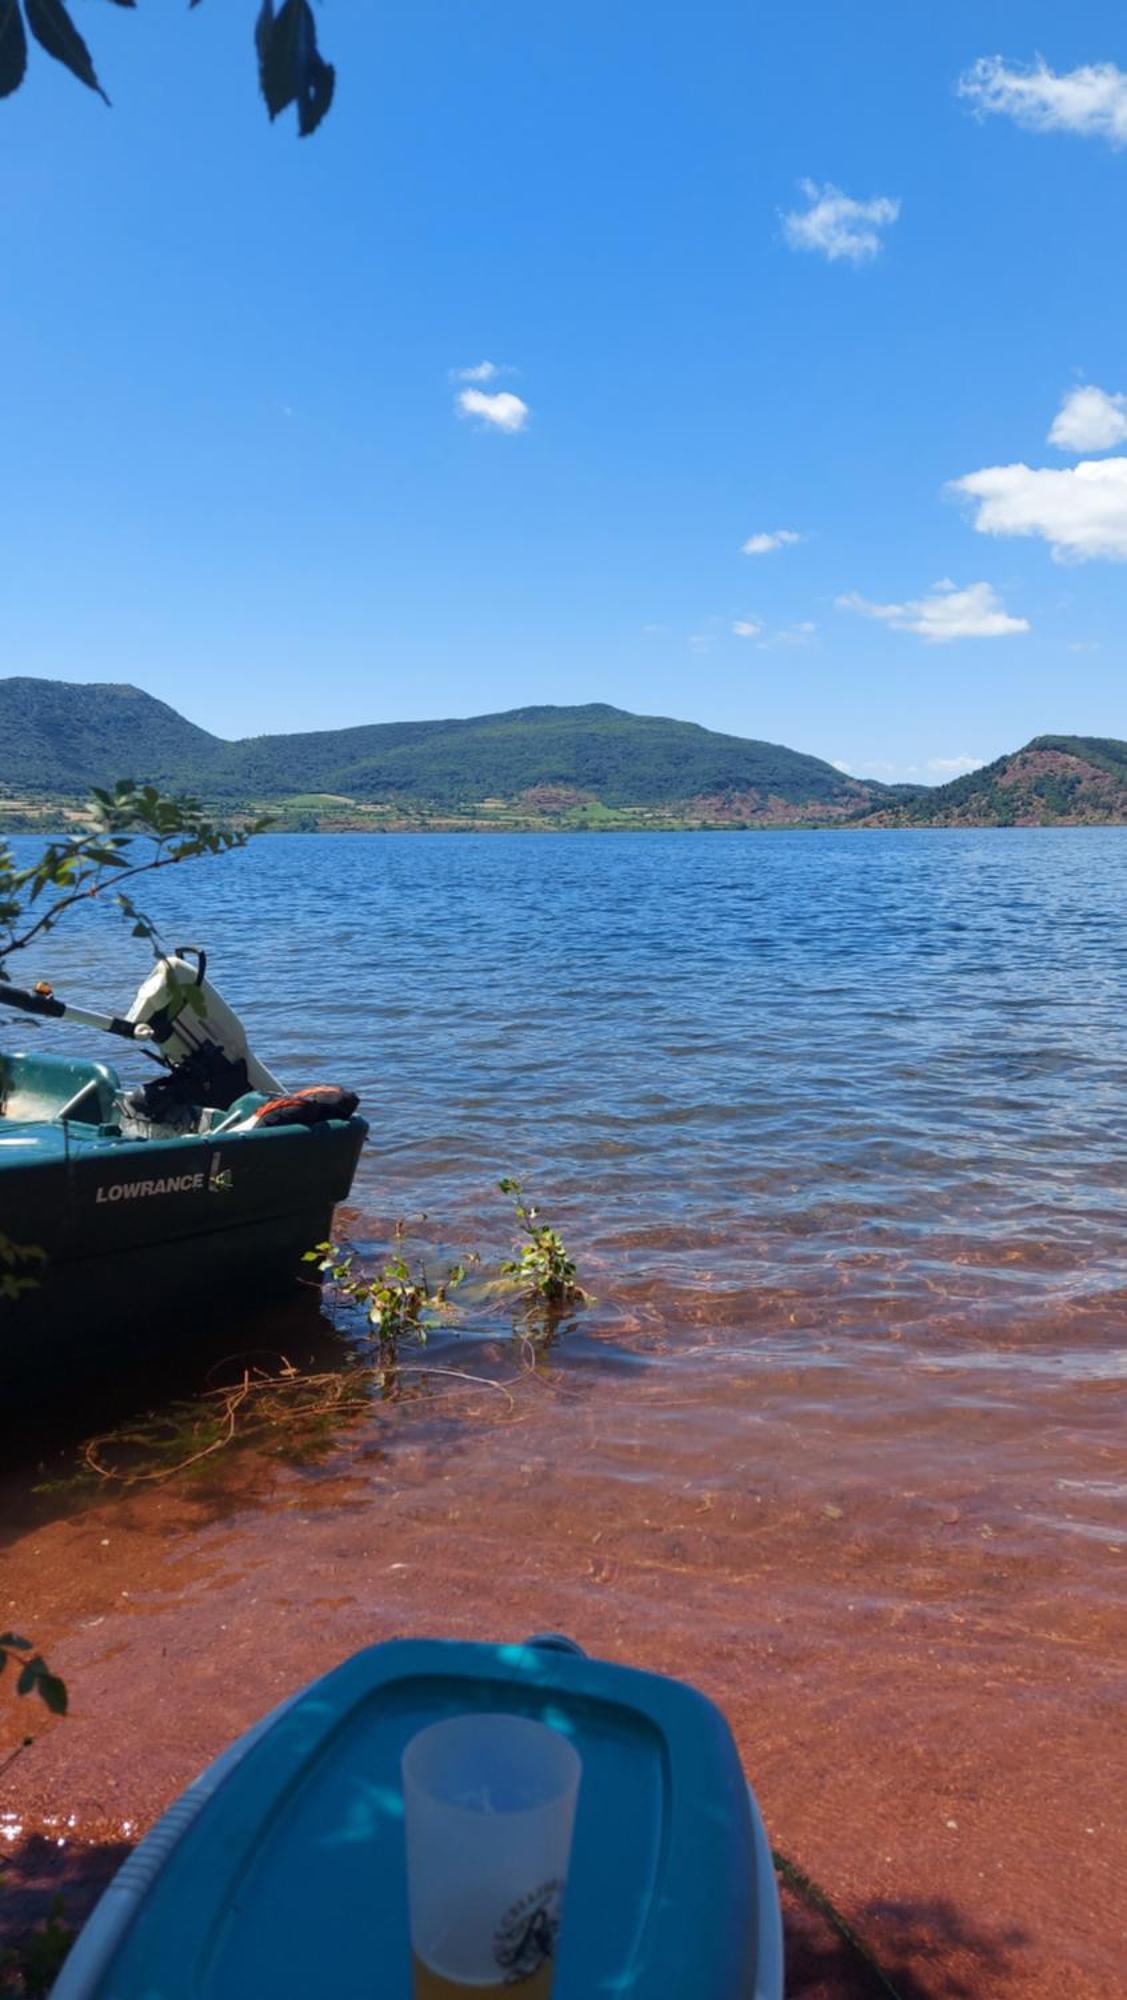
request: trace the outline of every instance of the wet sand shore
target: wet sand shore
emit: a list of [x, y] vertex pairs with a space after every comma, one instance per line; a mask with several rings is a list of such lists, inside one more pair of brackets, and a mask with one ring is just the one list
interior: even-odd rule
[[[1114, 2000], [1125, 1993], [1127, 1616], [1122, 1591], [1120, 1407], [1103, 1368], [1061, 1370], [1050, 1327], [1039, 1332], [1047, 1366], [1031, 1367], [1029, 1329], [1018, 1366], [995, 1344], [941, 1342], [910, 1352], [893, 1332], [857, 1350], [828, 1319], [819, 1339], [770, 1337], [771, 1301], [739, 1341], [702, 1312], [668, 1339], [654, 1300], [640, 1285], [608, 1299], [533, 1372], [505, 1341], [460, 1343], [435, 1352], [429, 1394], [376, 1407], [321, 1459], [299, 1466], [252, 1451], [222, 1454], [192, 1477], [74, 1496], [9, 1494], [0, 1594], [71, 1684], [72, 1715], [42, 1731], [3, 1779], [1, 1839], [17, 1889], [1, 1920], [16, 1930], [55, 1882], [88, 1890], [224, 1744], [285, 1695], [360, 1646], [408, 1632], [509, 1639], [549, 1626], [571, 1632], [591, 1651], [694, 1680], [726, 1710], [775, 1846], [823, 1888], [876, 1955], [902, 2000]], [[788, 1894], [789, 1994], [807, 2000], [856, 2000], [881, 1988], [815, 1913]], [[1090, 1354], [1110, 1353], [1114, 1313], [1088, 1328]], [[39, 1722], [6, 1703], [0, 1729]]]

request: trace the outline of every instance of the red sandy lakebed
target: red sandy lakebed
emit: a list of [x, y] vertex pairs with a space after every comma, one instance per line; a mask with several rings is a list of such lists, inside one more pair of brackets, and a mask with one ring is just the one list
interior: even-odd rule
[[[1127, 1377], [1123, 1106], [1127, 1098], [1127, 829], [1084, 831], [659, 836], [563, 841], [278, 836], [202, 876], [167, 875], [168, 934], [192, 937], [206, 908], [209, 952], [271, 1066], [293, 1087], [341, 1077], [358, 1091], [373, 1130], [340, 1231], [382, 1256], [398, 1216], [442, 1219], [414, 1227], [433, 1269], [475, 1247], [492, 1270], [514, 1241], [498, 1177], [515, 1172], [561, 1230], [597, 1300], [534, 1373], [523, 1374], [494, 1301], [487, 1332], [433, 1344], [431, 1363], [508, 1382], [504, 1391], [436, 1372], [426, 1396], [375, 1405], [304, 1464], [247, 1446], [158, 1485], [29, 1496], [28, 1459], [6, 1460], [0, 1614], [27, 1626], [72, 1687], [73, 1715], [43, 1733], [3, 1778], [10, 1848], [26, 1876], [106, 1866], [232, 1737], [286, 1694], [366, 1642], [415, 1631], [502, 1638], [562, 1627], [592, 1650], [697, 1681], [728, 1713], [777, 1849], [821, 1886], [878, 1957], [903, 2000], [1123, 2000], [1127, 1917], [1124, 1381]], [[791, 1897], [791, 2000], [853, 2000], [881, 1989]], [[90, 920], [41, 969], [63, 991], [117, 990], [119, 941]], [[275, 1319], [229, 1333], [226, 1348], [292, 1347]], [[114, 1348], [123, 1418], [155, 1399]], [[5, 1694], [3, 1728], [29, 1722]], [[46, 1470], [68, 1470], [60, 1432]]]
[[[6, 1899], [10, 1930], [67, 1879], [87, 1892], [210, 1758], [278, 1699], [363, 1644], [405, 1633], [509, 1639], [546, 1626], [570, 1631], [591, 1651], [694, 1680], [728, 1713], [775, 1846], [830, 1894], [906, 1999], [1107, 2000], [1124, 1993], [1127, 1632], [1114, 1508], [1122, 1499], [1117, 1397], [1105, 1366], [1118, 1317], [1103, 1306], [1085, 1327], [1025, 1329], [1020, 1355], [981, 1338], [908, 1346], [895, 1330], [863, 1339], [840, 1312], [792, 1343], [768, 1330], [787, 1302], [759, 1297], [736, 1335], [733, 1297], [680, 1299], [676, 1342], [667, 1338], [661, 1299], [641, 1285], [605, 1301], [532, 1373], [504, 1341], [444, 1344], [425, 1395], [376, 1406], [315, 1461], [294, 1465], [249, 1449], [220, 1455], [192, 1478], [10, 1502], [2, 1612], [27, 1624], [72, 1689], [71, 1716], [44, 1729], [4, 1778], [4, 1841], [20, 1896]], [[819, 1917], [788, 1896], [791, 1995], [819, 2000], [880, 1990]], [[31, 1720], [5, 1707], [6, 1731]]]

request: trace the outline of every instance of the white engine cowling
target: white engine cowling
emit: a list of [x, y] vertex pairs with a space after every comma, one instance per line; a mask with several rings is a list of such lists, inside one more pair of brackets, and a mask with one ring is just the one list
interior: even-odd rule
[[201, 968], [178, 955], [160, 958], [147, 980], [142, 984], [125, 1018], [132, 1023], [148, 1023], [163, 1012], [171, 1017], [171, 1030], [157, 1043], [162, 1059], [172, 1067], [209, 1042], [231, 1061], [245, 1061], [250, 1087], [271, 1097], [284, 1094], [284, 1087], [252, 1054], [241, 1022], [211, 983], [201, 976]]

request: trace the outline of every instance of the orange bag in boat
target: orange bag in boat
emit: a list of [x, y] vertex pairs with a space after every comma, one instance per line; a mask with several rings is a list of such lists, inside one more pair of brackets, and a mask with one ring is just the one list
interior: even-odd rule
[[258, 1126], [315, 1125], [331, 1119], [346, 1120], [352, 1116], [358, 1105], [357, 1094], [340, 1086], [317, 1085], [271, 1099], [254, 1114], [253, 1123]]

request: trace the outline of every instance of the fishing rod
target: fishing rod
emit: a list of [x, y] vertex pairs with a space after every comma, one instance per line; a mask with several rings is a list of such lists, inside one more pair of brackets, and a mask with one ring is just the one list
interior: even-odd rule
[[44, 1018], [64, 1020], [131, 1040], [162, 1042], [171, 1032], [171, 1023], [159, 1024], [153, 1021], [134, 1021], [93, 1011], [59, 1000], [46, 982], [40, 982], [33, 990], [25, 990], [6, 983], [0, 983], [0, 1007], [10, 1007], [27, 1014]]

